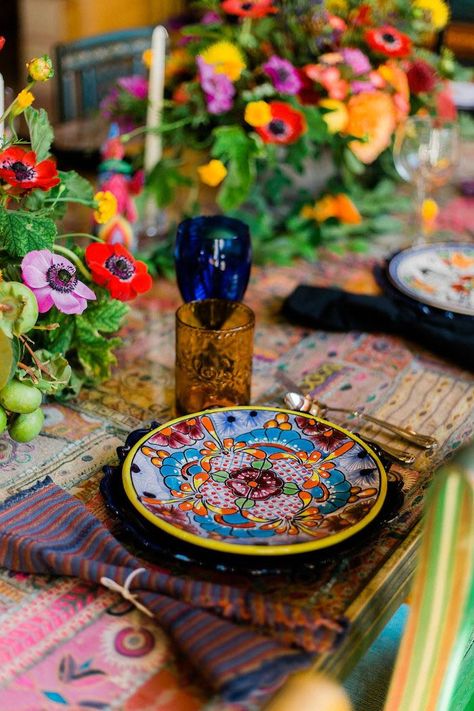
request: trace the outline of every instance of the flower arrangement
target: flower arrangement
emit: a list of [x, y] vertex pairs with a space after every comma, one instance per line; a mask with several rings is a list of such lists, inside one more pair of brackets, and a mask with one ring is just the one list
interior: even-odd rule
[[[166, 92], [161, 130], [166, 151], [147, 183], [161, 207], [171, 203], [182, 184], [191, 187], [187, 210], [197, 209], [196, 194], [200, 184], [213, 188], [219, 209], [247, 220], [252, 228], [256, 259], [283, 259], [311, 255], [316, 244], [346, 236], [354, 249], [361, 245], [360, 237], [395, 227], [387, 212], [401, 207], [387, 178], [395, 177], [389, 149], [396, 126], [410, 113], [422, 112], [454, 114], [445, 79], [451, 77], [456, 66], [448, 50], [435, 55], [426, 48], [430, 40], [446, 23], [450, 12], [444, 0], [333, 0], [280, 2], [276, 0], [203, 0], [198, 3], [201, 20], [176, 32], [166, 69]], [[135, 77], [120, 80], [112, 95], [103, 102], [106, 114], [129, 130], [145, 119], [146, 102], [144, 81]], [[299, 178], [319, 171], [315, 159], [329, 154], [333, 174], [321, 195]], [[196, 149], [209, 157], [189, 175], [188, 148]], [[334, 198], [343, 195], [345, 208]]]
[[[53, 75], [51, 60], [46, 55], [28, 62], [28, 83], [0, 117], [0, 127], [8, 124], [5, 133], [0, 132], [0, 433], [7, 427], [12, 439], [26, 443], [40, 432], [44, 419], [41, 404], [44, 396], [63, 397], [77, 393], [83, 383], [93, 383], [106, 378], [115, 359], [114, 351], [122, 342], [114, 334], [119, 328], [127, 312], [126, 302], [151, 288], [151, 278], [144, 263], [138, 261], [120, 244], [105, 243], [92, 235], [61, 232], [61, 222], [69, 204], [76, 203], [92, 208], [96, 225], [108, 224], [116, 212], [117, 200], [110, 191], [102, 190], [94, 194], [92, 186], [75, 172], [59, 170], [50, 154], [53, 132], [45, 111], [32, 108], [34, 83], [49, 80]], [[17, 137], [15, 122], [20, 115], [24, 118], [29, 132], [27, 141]], [[78, 245], [78, 238], [87, 243], [86, 247]]]

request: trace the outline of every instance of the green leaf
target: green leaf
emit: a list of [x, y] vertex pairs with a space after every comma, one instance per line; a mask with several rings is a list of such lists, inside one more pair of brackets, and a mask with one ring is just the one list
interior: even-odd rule
[[289, 164], [300, 174], [304, 172], [304, 162], [309, 154], [309, 146], [305, 136], [293, 144], [289, 145], [287, 151], [287, 163]]
[[32, 250], [48, 249], [52, 249], [53, 243], [57, 233], [57, 229], [55, 224], [50, 218], [39, 217], [24, 212], [5, 210], [0, 213], [0, 242], [9, 254], [13, 256], [22, 257]]
[[343, 154], [343, 158], [344, 164], [347, 169], [351, 174], [356, 175], [361, 175], [366, 171], [366, 167], [355, 155], [350, 148], [345, 148]]
[[307, 134], [310, 140], [314, 141], [316, 143], [324, 143], [328, 138], [328, 129], [320, 111], [316, 108], [312, 106], [299, 107], [303, 112], [305, 116], [307, 125]]
[[221, 470], [222, 471], [217, 471], [212, 473], [211, 476], [212, 479], [217, 482], [222, 482], [226, 481], [229, 477], [229, 476], [228, 472]]
[[250, 136], [239, 126], [220, 126], [213, 131], [214, 143], [211, 154], [226, 164], [228, 174], [223, 182], [217, 198], [219, 204], [223, 210], [229, 210], [237, 207], [243, 203], [248, 196], [254, 183], [256, 171], [256, 158], [258, 147], [254, 139]]
[[53, 330], [42, 332], [42, 341], [50, 352], [65, 355], [69, 349], [74, 335], [75, 327], [75, 319], [70, 316], [63, 314], [54, 307], [47, 313], [42, 315], [41, 324], [46, 325], [59, 324], [59, 327]]
[[235, 499], [235, 505], [242, 509], [248, 509], [253, 508], [255, 504], [252, 500], [242, 497]]
[[94, 324], [89, 322], [87, 318], [87, 309], [82, 316], [76, 316], [75, 346], [77, 350], [77, 357], [84, 369], [86, 376], [93, 380], [103, 380], [110, 376], [111, 367], [117, 362], [113, 350], [123, 343], [120, 338], [106, 338], [100, 334]]
[[39, 163], [50, 155], [49, 150], [52, 144], [54, 137], [54, 133], [49, 121], [48, 116], [45, 110], [29, 107], [25, 110], [24, 115], [29, 129], [31, 148], [36, 154], [36, 158]]
[[31, 371], [34, 373], [35, 379], [31, 378], [31, 373], [21, 370], [18, 371], [17, 376], [20, 380], [28, 380], [34, 384], [38, 389], [47, 394], [57, 394], [63, 390], [69, 383], [72, 373], [71, 368], [67, 361], [61, 354], [48, 352], [50, 351], [42, 349], [35, 351], [35, 355], [49, 373], [49, 376], [34, 363], [31, 366]]
[[177, 164], [176, 160], [164, 158], [153, 169], [150, 175], [147, 179], [147, 189], [155, 198], [158, 206], [162, 208], [170, 204], [174, 199], [176, 188], [180, 185], [188, 185], [193, 184], [191, 180], [181, 174], [177, 168]]
[[118, 331], [124, 319], [130, 308], [124, 303], [115, 299], [110, 299], [104, 290], [100, 290], [96, 287], [97, 300], [89, 302], [87, 310], [87, 320], [99, 331], [110, 333]]
[[83, 200], [92, 200], [94, 195], [94, 189], [90, 182], [74, 171], [66, 171], [68, 172], [59, 171], [58, 173], [61, 179], [61, 184], [66, 189], [62, 194], [63, 197], [72, 197]]
[[251, 465], [253, 469], [260, 470], [264, 470], [271, 469], [272, 467], [272, 463], [265, 459], [263, 460], [257, 460], [253, 461]]
[[289, 495], [294, 495], [298, 493], [299, 492], [299, 488], [295, 483], [291, 482], [286, 482], [288, 483], [285, 483], [282, 490], [284, 494]]

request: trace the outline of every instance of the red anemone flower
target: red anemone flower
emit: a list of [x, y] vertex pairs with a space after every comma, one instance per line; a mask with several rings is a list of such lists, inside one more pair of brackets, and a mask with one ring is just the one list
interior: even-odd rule
[[282, 102], [274, 101], [269, 104], [271, 111], [272, 118], [267, 125], [255, 129], [265, 143], [286, 144], [290, 144], [296, 142], [304, 132], [306, 128], [305, 120], [303, 114], [287, 104]]
[[224, 0], [221, 5], [221, 8], [228, 14], [256, 19], [278, 12], [278, 9], [272, 5], [272, 0]]
[[85, 259], [92, 273], [93, 280], [98, 284], [107, 288], [113, 298], [123, 301], [134, 299], [139, 293], [145, 293], [151, 288], [152, 280], [148, 273], [146, 263], [135, 260], [131, 253], [121, 244], [107, 244], [95, 242], [88, 246], [85, 253]]
[[0, 153], [0, 178], [17, 190], [29, 190], [37, 188], [45, 191], [49, 190], [60, 182], [55, 163], [53, 160], [47, 159], [36, 164], [36, 153], [19, 147], [10, 147]]
[[372, 50], [390, 57], [405, 57], [410, 53], [412, 44], [411, 39], [405, 34], [400, 32], [393, 26], [386, 25], [378, 28], [367, 30], [365, 33], [365, 40]]
[[1, 36], [0, 37], [0, 51], [2, 50], [6, 41], [5, 37]]

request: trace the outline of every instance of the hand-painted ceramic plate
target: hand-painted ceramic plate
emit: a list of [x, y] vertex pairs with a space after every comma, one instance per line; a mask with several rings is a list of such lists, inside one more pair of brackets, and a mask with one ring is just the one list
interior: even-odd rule
[[122, 478], [126, 497], [139, 514], [149, 523], [187, 543], [225, 553], [254, 556], [284, 555], [309, 552], [337, 544], [363, 529], [377, 516], [385, 499], [387, 487], [386, 471], [376, 453], [357, 436], [327, 421], [302, 413], [267, 407], [236, 407], [219, 409], [182, 417], [153, 429], [134, 444], [123, 463]]
[[392, 283], [403, 293], [416, 300], [447, 311], [474, 316], [474, 244], [452, 244], [435, 244], [411, 248], [398, 253], [389, 263], [388, 272]]

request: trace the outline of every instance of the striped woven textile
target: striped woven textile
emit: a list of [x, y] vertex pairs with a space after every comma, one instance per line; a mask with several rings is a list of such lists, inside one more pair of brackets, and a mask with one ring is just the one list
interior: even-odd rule
[[[287, 605], [278, 605], [259, 595], [242, 592], [230, 586], [182, 579], [163, 571], [145, 568], [133, 577], [130, 589], [140, 603], [152, 612], [157, 622], [168, 632], [180, 651], [198, 671], [209, 685], [227, 701], [242, 701], [258, 693], [258, 689], [276, 686], [292, 671], [309, 665], [312, 652], [331, 650], [344, 633], [344, 623], [297, 613]], [[106, 577], [121, 585], [143, 564], [124, 548], [98, 519], [91, 515], [83, 503], [47, 479], [9, 499], [0, 509], [0, 565], [12, 571], [70, 576], [95, 583]], [[234, 622], [246, 622], [264, 629], [264, 634]], [[279, 636], [285, 639], [292, 638], [295, 647], [284, 644]]]
[[454, 711], [453, 696], [457, 685], [469, 683], [474, 693], [474, 676], [472, 672], [461, 682], [459, 676], [461, 665], [474, 625], [474, 445], [459, 454], [452, 463], [444, 466], [437, 472], [428, 503], [424, 532], [412, 594], [411, 610], [398, 655], [384, 711]]

